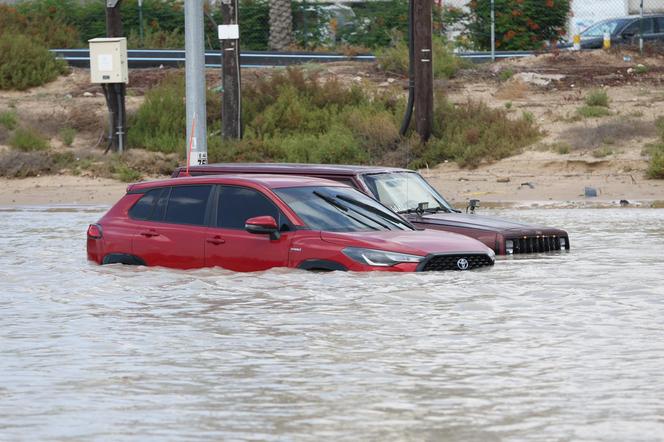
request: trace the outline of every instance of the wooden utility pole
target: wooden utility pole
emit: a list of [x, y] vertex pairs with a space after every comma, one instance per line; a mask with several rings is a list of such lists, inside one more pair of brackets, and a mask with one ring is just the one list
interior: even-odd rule
[[222, 104], [222, 135], [224, 139], [238, 139], [242, 137], [241, 118], [241, 87], [240, 64], [240, 52], [238, 18], [238, 7], [237, 0], [221, 0], [221, 6], [222, 24], [219, 28], [219, 38], [221, 42], [222, 58], [222, 85], [223, 89]]
[[[104, 86], [104, 91], [107, 105], [111, 114], [111, 125], [109, 138], [110, 138], [109, 148], [112, 146], [117, 152], [122, 153], [126, 145], [126, 110], [125, 105], [126, 85], [123, 83], [110, 83]], [[122, 37], [123, 29], [120, 8], [122, 0], [106, 0], [106, 36], [110, 38], [115, 37]]]
[[415, 83], [415, 98], [414, 102], [416, 121], [416, 129], [422, 141], [426, 142], [430, 138], [433, 126], [433, 69], [432, 32], [432, 0], [416, 0], [414, 4], [414, 17]]

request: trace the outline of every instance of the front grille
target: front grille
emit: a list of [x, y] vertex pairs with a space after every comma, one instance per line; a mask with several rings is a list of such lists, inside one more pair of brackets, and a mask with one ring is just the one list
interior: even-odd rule
[[[556, 236], [524, 236], [526, 237], [510, 238], [506, 239], [513, 241], [513, 254], [517, 254], [540, 253], [552, 251], [557, 251], [561, 250], [560, 241], [560, 237]], [[565, 237], [566, 243], [568, 249], [569, 240]]]
[[[485, 254], [453, 254], [449, 255], [431, 255], [420, 264], [418, 268], [419, 271], [434, 271], [455, 270], [469, 270], [494, 265], [494, 260], [489, 256]], [[467, 268], [464, 269], [465, 264], [462, 260], [467, 261]]]

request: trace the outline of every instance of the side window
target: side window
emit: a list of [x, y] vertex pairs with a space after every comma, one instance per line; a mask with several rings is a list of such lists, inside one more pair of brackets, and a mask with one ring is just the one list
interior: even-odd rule
[[285, 221], [285, 217], [280, 216], [280, 212], [273, 202], [269, 200], [266, 196], [255, 190], [241, 187], [223, 186], [220, 189], [217, 210], [217, 227], [231, 229], [244, 229], [246, 220], [253, 217], [262, 216], [271, 216], [276, 220], [279, 225]]
[[205, 225], [205, 216], [208, 199], [212, 188], [209, 184], [199, 186], [175, 186], [171, 188], [170, 194], [166, 208], [164, 221], [168, 223], [198, 225]]
[[641, 31], [641, 26], [643, 26], [643, 34], [650, 34], [654, 33], [654, 20], [650, 18], [645, 19], [636, 21], [627, 27], [622, 33], [624, 35], [628, 35], [639, 36]]
[[664, 33], [664, 17], [659, 17], [655, 20], [657, 20], [658, 28], [658, 33]]
[[163, 189], [159, 188], [150, 190], [143, 195], [129, 210], [129, 217], [136, 220], [148, 220], [150, 217], [154, 208], [155, 202], [158, 198]]

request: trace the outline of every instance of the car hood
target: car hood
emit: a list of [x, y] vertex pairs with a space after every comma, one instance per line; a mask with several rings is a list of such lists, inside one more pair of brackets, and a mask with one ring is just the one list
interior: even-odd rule
[[409, 220], [412, 222], [435, 226], [443, 226], [475, 229], [489, 231], [504, 234], [529, 235], [532, 234], [538, 235], [545, 234], [567, 234], [563, 230], [542, 226], [523, 223], [485, 216], [459, 213], [437, 213], [435, 214], [427, 214], [421, 217], [413, 218]]
[[418, 231], [379, 231], [342, 233], [332, 232], [321, 232], [321, 239], [327, 242], [350, 247], [360, 247], [426, 256], [431, 253], [481, 253], [493, 255], [493, 251], [482, 243], [470, 237], [453, 233], [434, 230], [420, 230]]

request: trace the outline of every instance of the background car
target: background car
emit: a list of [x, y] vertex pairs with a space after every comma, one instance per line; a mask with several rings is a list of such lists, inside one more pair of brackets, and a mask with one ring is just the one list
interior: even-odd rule
[[469, 237], [446, 232], [416, 230], [411, 224], [375, 200], [348, 186], [332, 181], [308, 177], [282, 176], [240, 176], [208, 176], [172, 179], [130, 185], [125, 196], [98, 222], [90, 225], [87, 234], [87, 254], [89, 259], [99, 264], [115, 263], [164, 266], [184, 269], [216, 266], [237, 271], [255, 271], [278, 267], [293, 267], [307, 270], [402, 271], [467, 270], [494, 265], [495, 253], [483, 244]]
[[[629, 16], [604, 20], [592, 25], [580, 33], [582, 49], [597, 49], [603, 47], [604, 34], [609, 33], [612, 45], [621, 44], [637, 45], [642, 32], [643, 38], [645, 42], [660, 42], [664, 43], [664, 14], [657, 15], [647, 15], [642, 18], [639, 16]], [[568, 48], [573, 46], [573, 42], [568, 42], [561, 45], [560, 47]]]
[[[349, 185], [374, 198], [402, 215], [417, 227], [459, 233], [479, 240], [499, 254], [525, 254], [569, 250], [570, 242], [568, 233], [560, 229], [542, 226], [537, 226], [491, 217], [460, 213], [418, 173], [407, 169], [366, 166], [292, 164], [246, 163], [229, 163], [190, 167], [189, 173], [193, 175], [244, 173], [263, 174], [281, 174], [318, 177], [329, 179]], [[177, 168], [171, 176], [175, 177], [184, 176], [187, 172], [187, 168]]]

